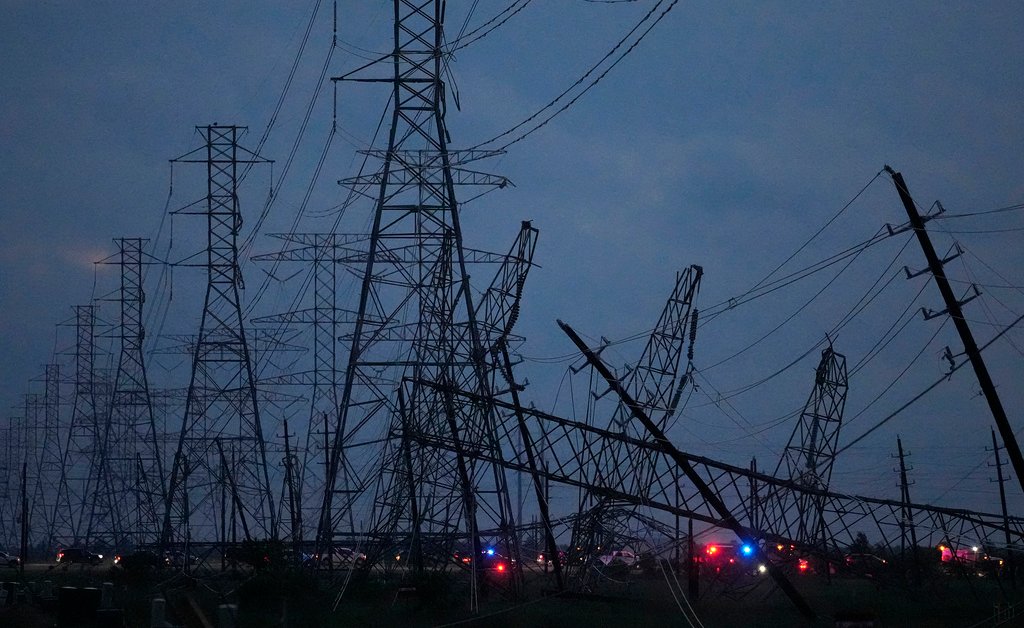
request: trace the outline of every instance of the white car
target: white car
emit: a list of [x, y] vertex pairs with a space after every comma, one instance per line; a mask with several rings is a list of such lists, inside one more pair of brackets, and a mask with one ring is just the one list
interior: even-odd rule
[[626, 550], [616, 550], [606, 554], [602, 555], [597, 558], [606, 566], [616, 564], [624, 564], [628, 566], [634, 566], [637, 562], [637, 557], [632, 551]]
[[367, 558], [365, 554], [346, 547], [339, 547], [319, 557], [311, 557], [311, 563], [318, 568], [324, 569], [329, 568], [350, 567], [354, 566], [359, 567], [363, 565]]

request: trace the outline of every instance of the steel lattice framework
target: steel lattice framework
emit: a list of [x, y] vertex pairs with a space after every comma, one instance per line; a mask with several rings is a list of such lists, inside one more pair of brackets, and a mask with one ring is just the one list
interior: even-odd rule
[[[821, 359], [815, 371], [815, 385], [773, 475], [788, 478], [806, 488], [828, 490], [836, 454], [848, 387], [846, 357], [835, 352], [831, 345], [822, 351]], [[822, 510], [823, 504], [810, 493], [805, 493], [798, 501], [798, 529], [794, 539], [806, 545], [828, 546]]]
[[[373, 225], [365, 250], [365, 263], [354, 329], [343, 337], [350, 342], [317, 539], [321, 547], [352, 535], [362, 537], [354, 522], [367, 517], [373, 539], [408, 537], [415, 543], [427, 538], [480, 555], [480, 528], [506, 530], [502, 541], [509, 546], [514, 526], [503, 469], [471, 461], [462, 450], [493, 447], [493, 412], [483, 407], [454, 404], [449, 396], [413, 385], [399, 390], [403, 378], [428, 378], [470, 389], [487, 398], [493, 397], [484, 328], [470, 287], [468, 266], [478, 257], [464, 249], [456, 186], [505, 186], [506, 179], [465, 169], [459, 164], [491, 154], [485, 151], [451, 152], [445, 122], [443, 7], [442, 0], [394, 0], [394, 51], [382, 59], [393, 66], [390, 78], [362, 77], [376, 62], [338, 79], [389, 83], [392, 87], [392, 115], [387, 149], [368, 151], [382, 162], [378, 172], [342, 181], [358, 192], [376, 187]], [[453, 452], [412, 450], [402, 437], [407, 425], [433, 433], [447, 434], [459, 444]], [[504, 262], [503, 256], [481, 255], [482, 261]], [[413, 487], [410, 478], [424, 480]]]
[[142, 271], [144, 255], [143, 240], [139, 238], [117, 238], [120, 273], [120, 287], [117, 299], [120, 305], [120, 321], [118, 334], [120, 350], [108, 411], [103, 426], [101, 457], [92, 483], [96, 492], [90, 509], [86, 539], [107, 539], [114, 548], [155, 543], [159, 540], [161, 511], [166, 499], [162, 455], [157, 440], [157, 431], [146, 369], [144, 350], [145, 329], [143, 323], [144, 292]]
[[240, 126], [197, 126], [205, 141], [205, 158], [182, 157], [175, 161], [202, 163], [207, 167], [207, 234], [207, 288], [199, 335], [194, 347], [192, 371], [180, 433], [168, 485], [161, 539], [163, 545], [191, 541], [236, 540], [239, 527], [245, 538], [277, 538], [277, 529], [251, 357], [242, 317], [239, 289], [242, 280], [238, 262], [238, 237], [242, 222], [238, 202], [238, 165], [261, 160], [239, 146]]
[[[761, 553], [776, 543], [796, 544], [805, 553], [831, 557], [842, 554], [864, 528], [880, 535], [882, 544], [891, 552], [898, 552], [907, 516], [915, 522], [918, 542], [925, 546], [1001, 545], [1008, 535], [1016, 545], [1024, 536], [1024, 518], [995, 514], [838, 493], [682, 452], [654, 430], [643, 439], [499, 400], [485, 399], [471, 391], [459, 390], [444, 383], [419, 380], [420, 385], [442, 390], [466, 403], [488, 403], [505, 410], [497, 426], [498, 449], [468, 451], [469, 456], [499, 465], [511, 471], [534, 474], [542, 480], [577, 487], [618, 503], [641, 506], [669, 515], [677, 515], [736, 531], [743, 538], [757, 543]], [[629, 460], [643, 460], [650, 470], [646, 484], [635, 483], [628, 468], [621, 473], [625, 481], [594, 483], [589, 472], [606, 450], [619, 447], [630, 452]], [[799, 543], [808, 499], [818, 504], [826, 546]], [[450, 438], [414, 431], [409, 437], [424, 447], [455, 451], [459, 445]], [[527, 445], [548, 462], [542, 469], [532, 468], [519, 455], [494, 455], [494, 451], [519, 452]], [[527, 422], [528, 432], [544, 436], [524, 445], [521, 423]], [[629, 400], [627, 404], [635, 417], [645, 416], [641, 406]], [[608, 372], [608, 381], [619, 395], [624, 392]], [[797, 604], [810, 611], [796, 594]], [[599, 360], [592, 351], [587, 359]], [[678, 482], [684, 468], [686, 480]], [[786, 588], [784, 576], [778, 583]]]
[[339, 370], [336, 345], [340, 324], [354, 322], [354, 315], [337, 307], [337, 264], [346, 261], [347, 253], [344, 248], [353, 239], [339, 234], [272, 234], [288, 243], [287, 248], [273, 254], [254, 256], [253, 261], [285, 261], [310, 263], [312, 276], [312, 307], [252, 319], [255, 324], [268, 324], [281, 326], [310, 325], [313, 333], [313, 370], [294, 371], [261, 381], [261, 384], [297, 385], [311, 390], [309, 412], [301, 453], [294, 456], [288, 480], [296, 502], [290, 527], [290, 536], [297, 544], [313, 536], [322, 505], [327, 464], [338, 407]]
[[[695, 265], [677, 274], [675, 284], [638, 360], [621, 378], [622, 385], [662, 430], [675, 413], [690, 375], [690, 361], [683, 370], [683, 356], [688, 353], [688, 360], [692, 360], [697, 318], [694, 302], [700, 287], [703, 269]], [[597, 548], [617, 541], [630, 523], [620, 515], [629, 511], [600, 491], [585, 490], [578, 511], [585, 514], [578, 520], [570, 546], [586, 556], [594, 554]], [[584, 471], [587, 483], [597, 487], [622, 486], [629, 492], [639, 494], [641, 487], [649, 483], [653, 472], [652, 463], [641, 450], [632, 449], [613, 442], [607, 449], [596, 450]], [[619, 401], [607, 425], [609, 431], [644, 440], [651, 438], [643, 426], [639, 425], [626, 405]], [[597, 398], [609, 392], [606, 385], [602, 393], [594, 392]], [[581, 563], [573, 561], [570, 566], [581, 567]], [[684, 351], [689, 337], [689, 351]]]
[[29, 479], [32, 495], [30, 509], [32, 519], [37, 524], [42, 523], [42, 536], [37, 534], [32, 540], [50, 549], [54, 548], [60, 535], [72, 535], [74, 530], [70, 526], [71, 509], [69, 504], [65, 511], [57, 512], [60, 501], [70, 501], [64, 478], [64, 453], [67, 443], [61, 440], [66, 428], [62, 423], [60, 410], [61, 396], [60, 366], [55, 363], [46, 365], [44, 377], [44, 394], [28, 396], [26, 414], [28, 421], [30, 449], [34, 459], [29, 461], [30, 470], [34, 465], [35, 477]]
[[96, 339], [97, 307], [93, 305], [74, 306], [76, 335], [74, 393], [73, 411], [66, 433], [66, 444], [63, 449], [60, 486], [54, 511], [54, 521], [63, 519], [62, 536], [69, 536], [73, 542], [98, 540], [102, 543], [109, 543], [112, 538], [90, 539], [91, 512], [110, 508], [106, 500], [97, 501], [100, 470], [103, 466], [104, 447], [102, 441], [105, 407], [96, 367], [97, 349]]

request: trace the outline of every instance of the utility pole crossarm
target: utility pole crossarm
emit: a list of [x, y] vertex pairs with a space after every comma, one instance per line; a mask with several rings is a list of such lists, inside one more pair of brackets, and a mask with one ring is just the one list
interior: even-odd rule
[[983, 393], [989, 406], [1017, 478], [1024, 490], [1024, 459], [1012, 428], [977, 344], [961, 309], [962, 304], [955, 295], [944, 272], [943, 262], [937, 254], [931, 242], [925, 226], [925, 222], [918, 212], [914, 201], [901, 174], [887, 165], [885, 169], [891, 176], [928, 263], [929, 269], [933, 276], [964, 346], [964, 350], [974, 370]]

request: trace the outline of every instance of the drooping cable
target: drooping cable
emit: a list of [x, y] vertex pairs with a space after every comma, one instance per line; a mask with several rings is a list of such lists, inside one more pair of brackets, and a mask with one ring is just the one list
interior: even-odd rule
[[648, 21], [653, 20], [623, 52], [609, 64], [607, 68], [585, 86], [564, 105], [512, 139], [500, 146], [497, 150], [504, 150], [545, 126], [555, 117], [573, 105], [585, 94], [607, 76], [612, 69], [635, 49], [658, 23], [674, 8], [679, 0], [672, 0], [666, 9], [655, 17], [656, 12], [664, 5], [667, 0], [659, 0], [624, 37], [582, 76], [548, 103], [525, 119], [499, 134], [472, 147], [471, 150], [479, 149], [514, 134], [522, 128], [532, 123], [548, 110], [556, 106], [575, 89], [582, 84], [635, 35]]

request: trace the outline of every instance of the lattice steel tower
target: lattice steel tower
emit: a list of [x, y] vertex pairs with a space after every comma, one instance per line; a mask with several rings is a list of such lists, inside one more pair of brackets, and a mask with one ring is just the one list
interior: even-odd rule
[[[465, 185], [504, 186], [508, 180], [461, 167], [494, 152], [449, 150], [445, 118], [445, 86], [442, 75], [447, 61], [443, 45], [443, 1], [437, 0], [394, 1], [394, 50], [383, 59], [393, 70], [388, 79], [363, 76], [375, 63], [337, 79], [387, 83], [392, 87], [392, 115], [387, 149], [367, 151], [383, 163], [376, 173], [342, 181], [358, 190], [377, 189], [354, 330], [343, 336], [350, 344], [318, 533], [320, 546], [354, 535], [369, 545], [370, 560], [389, 543], [407, 542], [410, 536], [478, 552], [482, 534], [499, 529], [506, 539], [513, 525], [503, 471], [483, 463], [475, 463], [462, 454], [467, 449], [490, 448], [493, 440], [493, 409], [484, 404], [454, 404], [451, 396], [415, 383], [429, 381], [476, 391], [486, 400], [492, 397], [485, 346], [469, 281], [469, 264], [482, 261], [502, 264], [507, 257], [474, 252], [464, 247], [455, 187]], [[459, 442], [455, 454], [413, 446], [415, 438], [433, 435]], [[356, 530], [351, 522], [370, 519], [367, 530]], [[422, 484], [401, 488], [414, 475]]]
[[[239, 290], [242, 280], [238, 260], [238, 237], [242, 222], [238, 200], [239, 165], [264, 161], [238, 145], [241, 126], [197, 126], [205, 141], [205, 146], [174, 161], [202, 163], [207, 167], [207, 211], [198, 213], [207, 216], [207, 287], [199, 334], [195, 347], [184, 416], [168, 485], [161, 542], [165, 545], [190, 541], [234, 541], [239, 531], [247, 538], [277, 538], [277, 527], [267, 466], [266, 450], [257, 399], [253, 365], [243, 323]], [[194, 156], [205, 149], [205, 157]]]
[[72, 535], [68, 520], [71, 509], [67, 506], [60, 508], [61, 503], [68, 504], [68, 493], [63, 482], [63, 452], [66, 446], [61, 440], [64, 430], [60, 415], [60, 368], [58, 364], [47, 364], [45, 368], [43, 395], [31, 394], [26, 397], [26, 422], [30, 477], [32, 536], [32, 543], [42, 543], [47, 549], [53, 549], [59, 536]]
[[[315, 531], [324, 492], [327, 462], [337, 417], [339, 374], [336, 346], [339, 324], [353, 322], [352, 312], [338, 309], [336, 296], [338, 264], [354, 261], [352, 251], [346, 246], [362, 238], [328, 233], [271, 234], [289, 244], [281, 252], [253, 257], [254, 261], [294, 261], [310, 263], [312, 276], [312, 306], [253, 319], [255, 324], [274, 324], [283, 326], [308, 325], [312, 327], [313, 343], [313, 369], [284, 374], [260, 381], [268, 384], [301, 386], [311, 391], [310, 410], [302, 452], [295, 456], [292, 481], [296, 503], [290, 528], [291, 539], [299, 543], [310, 538]], [[357, 254], [359, 260], [365, 260], [365, 254]]]
[[150, 394], [143, 346], [145, 335], [143, 320], [144, 295], [142, 270], [144, 257], [143, 240], [139, 238], [121, 238], [115, 240], [119, 250], [117, 263], [120, 268], [120, 286], [117, 300], [120, 305], [120, 322], [119, 327], [120, 351], [109, 407], [103, 424], [101, 464], [97, 465], [92, 483], [95, 493], [90, 508], [85, 539], [109, 538], [114, 548], [156, 543], [159, 539], [161, 516], [165, 500], [165, 478]]
[[[834, 352], [831, 344], [822, 351], [821, 359], [815, 371], [815, 385], [774, 474], [778, 477], [788, 477], [803, 487], [823, 491], [828, 490], [836, 454], [848, 387], [846, 357]], [[797, 505], [798, 525], [793, 528], [797, 531], [794, 540], [823, 548], [827, 542], [822, 499], [813, 493], [801, 493]]]

